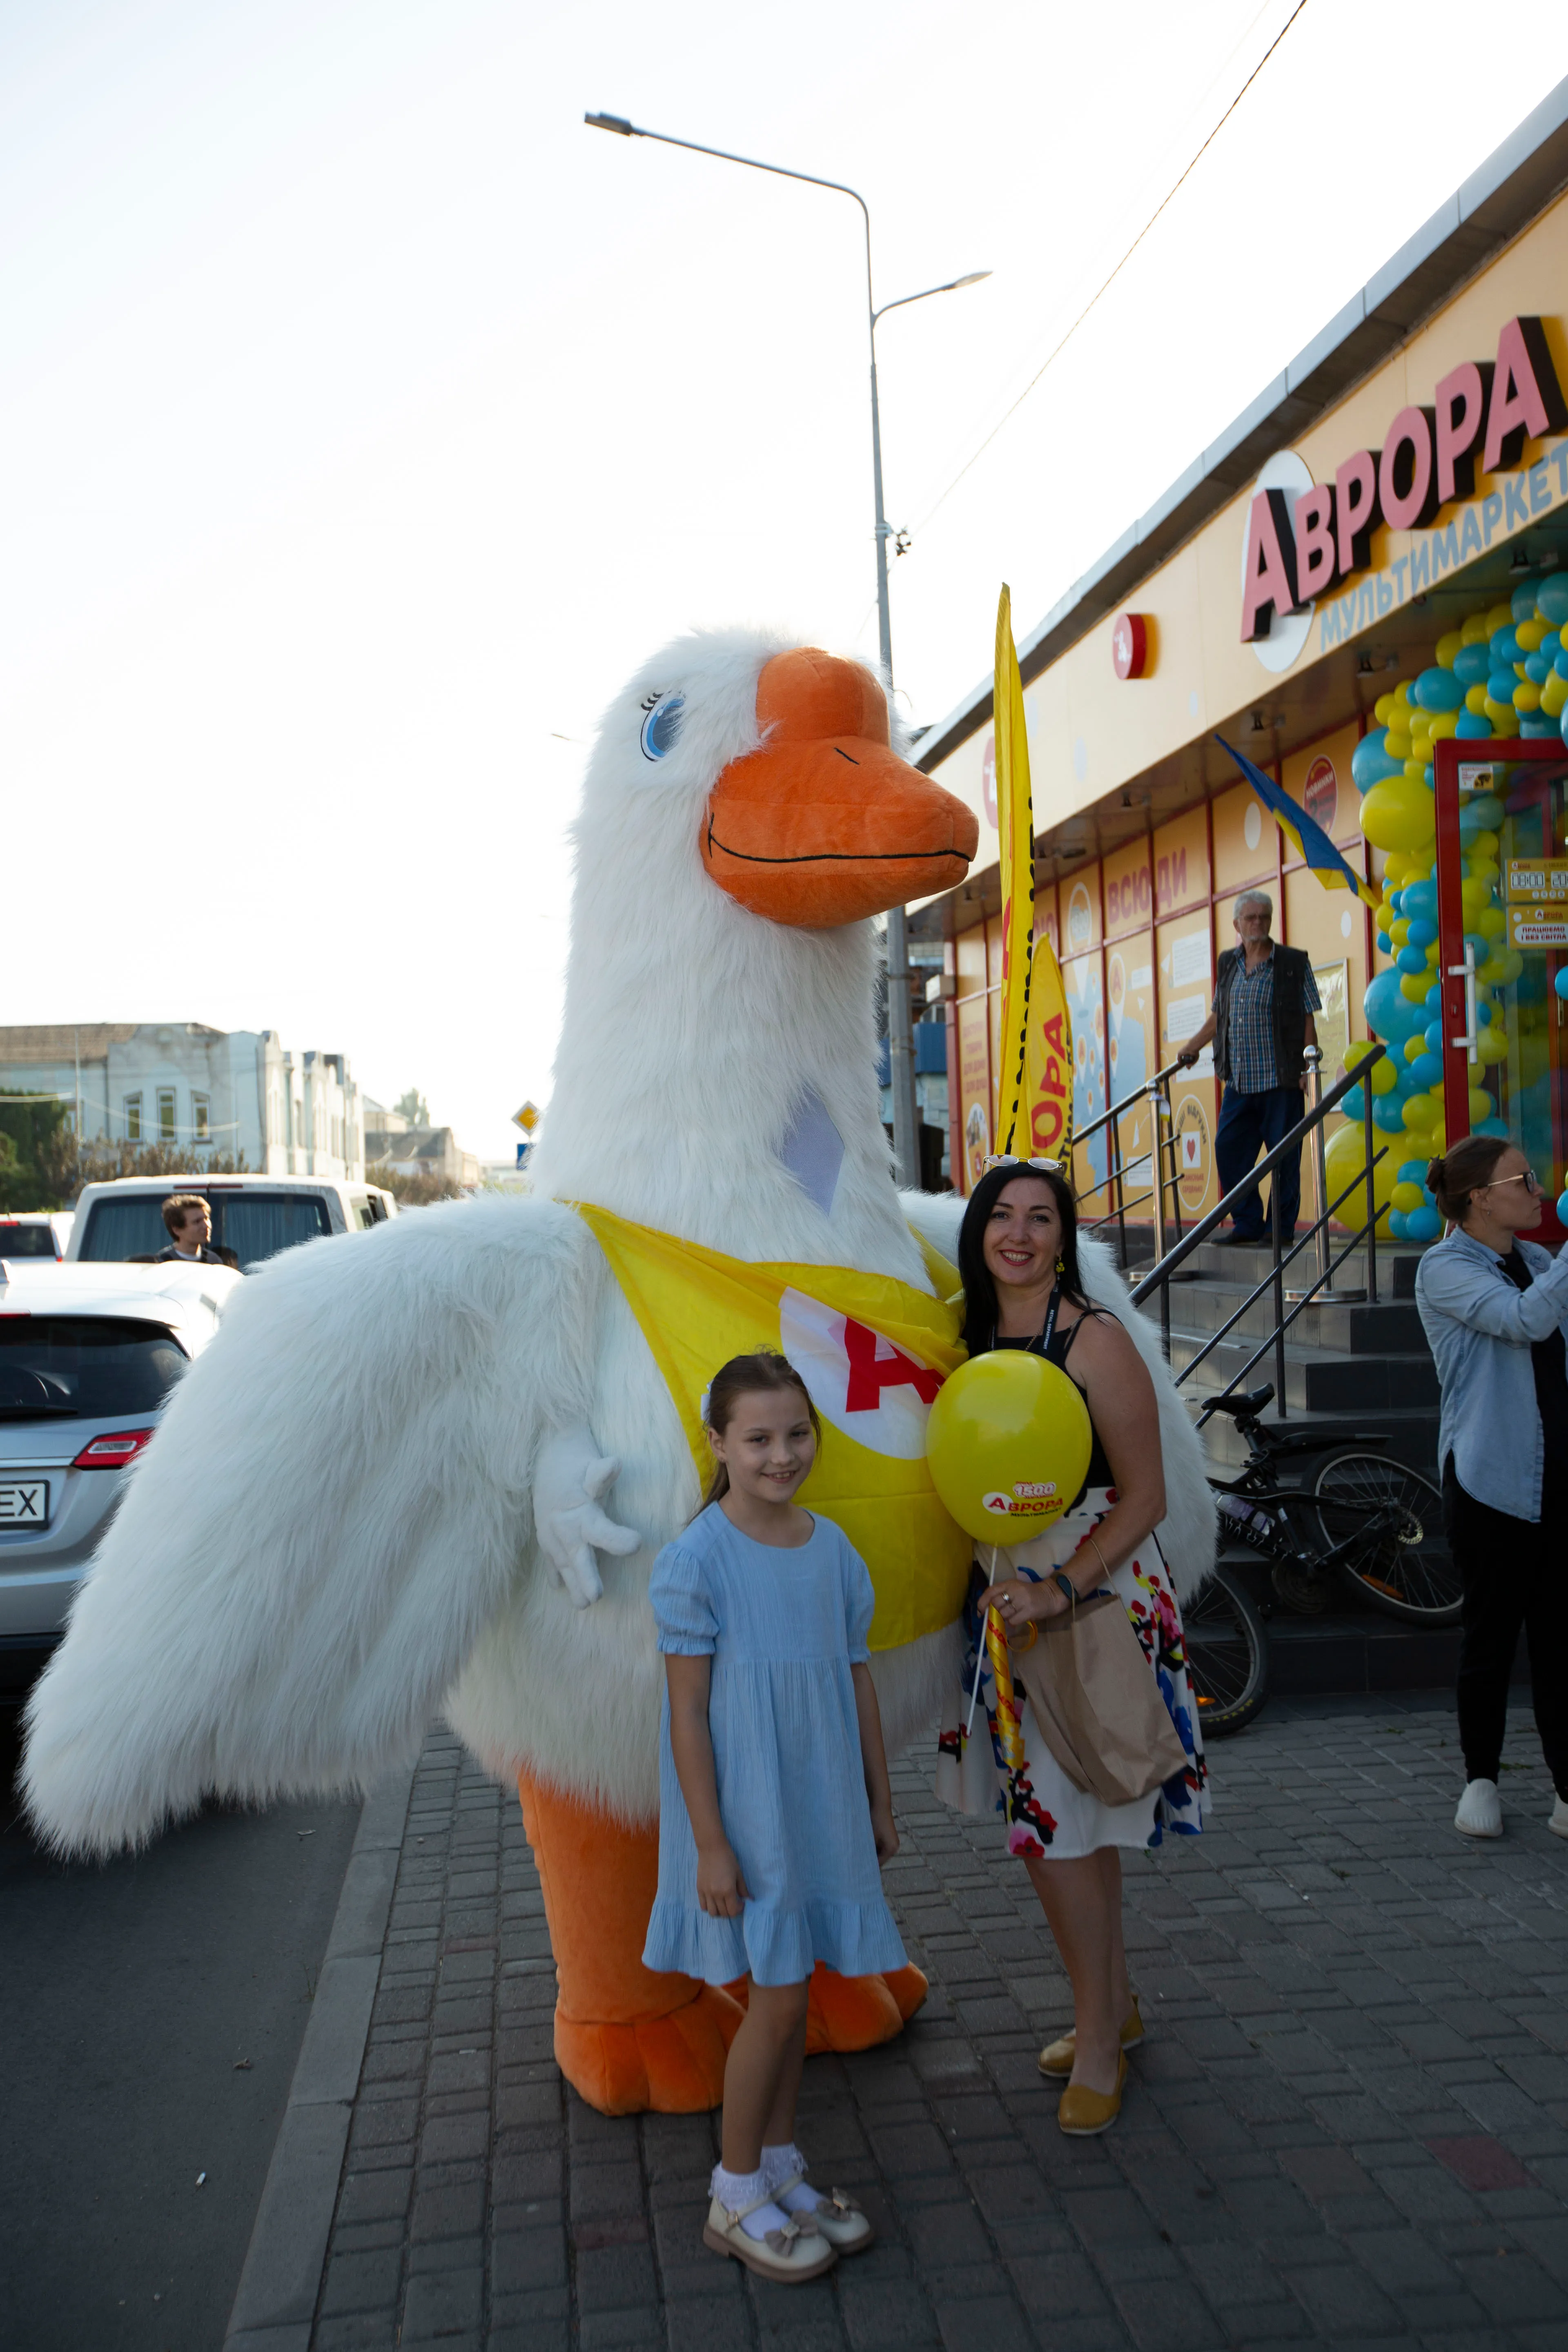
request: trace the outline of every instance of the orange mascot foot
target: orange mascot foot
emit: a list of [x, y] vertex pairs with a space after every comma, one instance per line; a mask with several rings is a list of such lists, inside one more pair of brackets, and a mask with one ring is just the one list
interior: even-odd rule
[[[893, 2039], [927, 1998], [928, 1980], [920, 1968], [909, 1963], [897, 1970], [855, 1978], [845, 1978], [818, 1962], [811, 1980], [807, 2014], [807, 2055], [862, 2051]], [[745, 2006], [748, 1986], [744, 1979], [724, 1989], [742, 2006]]]
[[519, 1787], [527, 1833], [538, 1865], [558, 1980], [553, 2047], [563, 2074], [589, 2104], [605, 2114], [705, 2112], [721, 2103], [725, 2056], [743, 2011], [728, 1993], [679, 1973], [649, 1971], [640, 1960], [658, 1875], [657, 1829], [631, 1829], [547, 1783], [522, 1776]]

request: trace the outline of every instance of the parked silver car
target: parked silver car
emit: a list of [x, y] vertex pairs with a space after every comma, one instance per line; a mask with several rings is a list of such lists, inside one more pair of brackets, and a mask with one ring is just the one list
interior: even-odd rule
[[0, 1212], [0, 1260], [29, 1259], [56, 1264], [66, 1256], [74, 1221], [71, 1211], [60, 1212]]
[[127, 1472], [152, 1441], [170, 1391], [216, 1332], [226, 1297], [244, 1277], [223, 1265], [76, 1265], [0, 1258], [0, 1681], [14, 1688], [28, 1679], [60, 1633], [76, 1588], [124, 1488]]

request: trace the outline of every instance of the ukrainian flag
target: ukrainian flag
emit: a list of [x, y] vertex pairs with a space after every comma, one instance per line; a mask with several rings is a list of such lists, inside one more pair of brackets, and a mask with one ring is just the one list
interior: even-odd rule
[[1315, 821], [1282, 788], [1245, 756], [1216, 736], [1215, 740], [1228, 752], [1258, 798], [1326, 889], [1351, 888], [1372, 908], [1381, 908], [1383, 898], [1373, 886], [1356, 875]]

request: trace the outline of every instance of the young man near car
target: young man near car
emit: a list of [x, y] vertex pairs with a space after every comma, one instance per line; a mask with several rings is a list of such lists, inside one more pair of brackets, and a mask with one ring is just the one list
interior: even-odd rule
[[[1224, 1089], [1214, 1148], [1222, 1192], [1228, 1196], [1242, 1185], [1259, 1155], [1278, 1145], [1303, 1116], [1303, 1052], [1317, 1044], [1313, 1014], [1321, 1005], [1308, 954], [1271, 941], [1272, 900], [1262, 891], [1249, 891], [1237, 900], [1233, 919], [1238, 944], [1218, 958], [1213, 1010], [1177, 1057], [1189, 1067], [1212, 1038], [1215, 1040], [1215, 1069]], [[1254, 1245], [1268, 1240], [1258, 1188], [1253, 1183], [1231, 1207], [1231, 1231], [1215, 1241]], [[1279, 1163], [1270, 1181], [1279, 1186], [1282, 1244], [1291, 1242], [1300, 1208], [1300, 1145]]]
[[153, 1263], [177, 1262], [224, 1265], [237, 1270], [237, 1259], [233, 1252], [216, 1250], [210, 1246], [211, 1217], [208, 1203], [198, 1195], [173, 1195], [163, 1203], [163, 1217], [172, 1242], [155, 1255]]

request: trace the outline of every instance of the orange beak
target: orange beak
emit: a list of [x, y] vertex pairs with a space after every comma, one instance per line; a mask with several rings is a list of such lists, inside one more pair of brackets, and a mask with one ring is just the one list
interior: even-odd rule
[[700, 848], [709, 875], [752, 913], [804, 929], [837, 927], [951, 887], [963, 878], [978, 845], [978, 821], [964, 804], [890, 751], [886, 702], [880, 687], [868, 670], [810, 647], [774, 656], [761, 671], [756, 698], [757, 719], [768, 737], [762, 749], [732, 762], [718, 778], [704, 814]]

